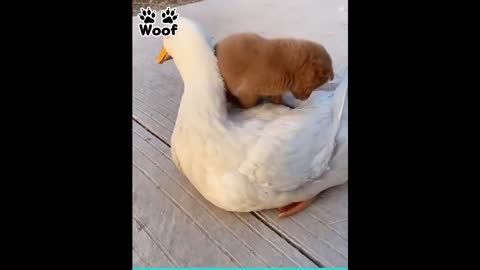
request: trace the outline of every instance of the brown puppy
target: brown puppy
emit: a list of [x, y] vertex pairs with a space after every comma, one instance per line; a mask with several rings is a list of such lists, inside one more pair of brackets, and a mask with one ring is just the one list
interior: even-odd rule
[[297, 99], [305, 100], [310, 96], [311, 92], [328, 81], [333, 79], [334, 75], [331, 57], [322, 45], [310, 41], [294, 39], [266, 39], [256, 34], [250, 33], [241, 33], [232, 35], [218, 42], [215, 47], [219, 68], [228, 92], [227, 96], [231, 101], [230, 95], [236, 97], [241, 105], [246, 108], [254, 107], [261, 97], [269, 97], [272, 102], [278, 104], [282, 103], [282, 94], [289, 90]]

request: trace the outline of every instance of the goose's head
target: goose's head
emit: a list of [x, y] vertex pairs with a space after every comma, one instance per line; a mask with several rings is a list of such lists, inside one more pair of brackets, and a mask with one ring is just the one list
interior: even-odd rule
[[157, 59], [157, 63], [161, 64], [173, 58], [178, 67], [179, 62], [192, 62], [199, 57], [205, 57], [213, 55], [213, 49], [214, 43], [213, 39], [200, 25], [189, 19], [181, 16], [176, 22], [178, 26], [178, 29], [174, 35], [164, 37], [163, 42], [163, 48]]

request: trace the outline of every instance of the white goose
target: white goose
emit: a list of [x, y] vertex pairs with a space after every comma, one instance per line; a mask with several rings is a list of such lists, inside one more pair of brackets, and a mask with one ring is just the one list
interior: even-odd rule
[[280, 208], [280, 216], [287, 216], [306, 208], [318, 193], [347, 181], [348, 161], [348, 121], [345, 108], [347, 87], [347, 73], [335, 92], [314, 91], [310, 98], [293, 109], [281, 105], [265, 104], [246, 110], [228, 111], [223, 81], [217, 66], [217, 61], [209, 38], [199, 25], [186, 18], [179, 18], [177, 35], [164, 37], [164, 47], [158, 59], [159, 64], [172, 57], [184, 82], [184, 90], [171, 140], [172, 158], [177, 167], [206, 199], [215, 205], [227, 211], [246, 212], [275, 208]]

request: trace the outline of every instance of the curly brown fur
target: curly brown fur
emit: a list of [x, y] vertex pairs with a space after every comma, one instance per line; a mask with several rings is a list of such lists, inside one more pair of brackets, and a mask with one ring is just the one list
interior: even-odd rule
[[307, 40], [289, 39], [267, 39], [252, 33], [242, 33], [229, 36], [216, 44], [215, 48], [220, 72], [224, 80], [228, 93], [235, 97], [243, 107], [248, 108], [255, 106], [261, 97], [269, 97], [273, 103], [282, 103], [282, 94], [289, 90], [297, 99], [306, 100], [314, 90], [332, 79], [334, 75], [331, 57], [322, 45]]

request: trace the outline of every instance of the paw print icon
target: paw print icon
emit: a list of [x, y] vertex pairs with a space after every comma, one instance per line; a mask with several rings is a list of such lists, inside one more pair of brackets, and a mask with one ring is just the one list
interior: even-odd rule
[[178, 14], [174, 14], [176, 13], [176, 9], [174, 8], [170, 10], [170, 9], [168, 6], [167, 8], [164, 12], [162, 9], [161, 15], [163, 19], [162, 22], [165, 23], [171, 24], [178, 18]]
[[148, 7], [146, 10], [142, 8], [141, 7], [141, 12], [138, 14], [141, 21], [146, 24], [150, 23], [154, 23], [155, 21], [156, 12], [154, 9], [153, 11]]

